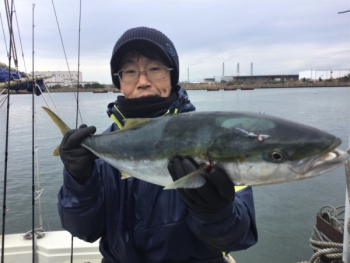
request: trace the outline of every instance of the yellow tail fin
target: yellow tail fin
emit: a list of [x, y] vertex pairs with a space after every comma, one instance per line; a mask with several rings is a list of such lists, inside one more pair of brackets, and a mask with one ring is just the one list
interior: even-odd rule
[[[45, 107], [42, 107], [47, 113], [51, 118], [56, 125], [57, 125], [60, 130], [63, 136], [70, 129], [56, 114], [49, 109]], [[58, 145], [54, 151], [53, 155], [55, 156], [59, 156], [59, 149], [60, 145]]]

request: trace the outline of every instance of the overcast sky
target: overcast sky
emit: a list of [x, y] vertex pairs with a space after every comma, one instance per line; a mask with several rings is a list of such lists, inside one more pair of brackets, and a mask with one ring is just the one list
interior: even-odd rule
[[[172, 40], [178, 52], [180, 60], [180, 81], [186, 81], [189, 73], [189, 80], [194, 83], [206, 77], [221, 76], [223, 72], [223, 63], [225, 63], [225, 75], [236, 75], [237, 63], [240, 63], [240, 75], [250, 75], [250, 66], [252, 61], [254, 75], [275, 74], [295, 74], [306, 69], [350, 69], [350, 13], [337, 14], [350, 9], [350, 0], [240, 0], [128, 0], [124, 1], [108, 0], [83, 0], [81, 10], [81, 32], [80, 67], [84, 81], [98, 81], [105, 84], [111, 84], [109, 64], [112, 49], [119, 36], [129, 28], [140, 26], [153, 27], [163, 32]], [[36, 71], [57, 70], [68, 71], [53, 7], [54, 2], [70, 70], [78, 69], [79, 0], [37, 0], [32, 2], [27, 0], [14, 0], [17, 15], [14, 19], [17, 52], [19, 57], [20, 70], [25, 71], [16, 22], [17, 17], [27, 72], [32, 72], [32, 6], [35, 2], [34, 15], [35, 25], [34, 38], [35, 52], [34, 61]], [[4, 38], [1, 32], [0, 39], [0, 61], [8, 64], [7, 52]], [[0, 10], [8, 47], [9, 41], [4, 2], [0, 3]]]

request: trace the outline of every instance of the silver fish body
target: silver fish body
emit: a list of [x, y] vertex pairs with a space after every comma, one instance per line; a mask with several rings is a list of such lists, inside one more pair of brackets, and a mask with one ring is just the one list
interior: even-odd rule
[[176, 115], [166, 116], [150, 119], [133, 119], [127, 120], [127, 127], [123, 130], [107, 134], [91, 136], [85, 139], [82, 145], [123, 173], [142, 180], [170, 188], [192, 188], [199, 187], [205, 182], [199, 172], [191, 174], [181, 181], [173, 183], [167, 169], [168, 162], [175, 157], [191, 157], [207, 170], [215, 164], [227, 171], [234, 185], [258, 185], [280, 183], [304, 179], [318, 175], [333, 169], [345, 163], [350, 155], [336, 148], [341, 144], [341, 140], [333, 135], [315, 128], [268, 115], [243, 112], [190, 112]]

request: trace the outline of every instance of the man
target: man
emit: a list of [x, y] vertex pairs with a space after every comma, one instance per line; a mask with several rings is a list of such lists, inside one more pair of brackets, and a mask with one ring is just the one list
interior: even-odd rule
[[[60, 155], [65, 167], [64, 172], [64, 184], [59, 193], [58, 207], [63, 228], [67, 230], [73, 235], [91, 243], [100, 238], [100, 251], [104, 258], [102, 262], [132, 263], [145, 262], [213, 262], [221, 263], [228, 262], [225, 256], [228, 252], [245, 249], [256, 243], [257, 237], [252, 190], [249, 186], [235, 193], [234, 186], [224, 170], [214, 166], [210, 173], [204, 186], [194, 189], [163, 190], [163, 187], [132, 178], [122, 180], [120, 172], [79, 145], [83, 139], [96, 131], [96, 127], [83, 125], [78, 129], [69, 131], [63, 138], [60, 150]], [[113, 83], [120, 89], [124, 96], [119, 96], [116, 101], [108, 105], [108, 113], [115, 123], [105, 132], [110, 132], [123, 128], [124, 118], [151, 118], [169, 114], [179, 114], [183, 112], [194, 111], [195, 107], [189, 101], [186, 91], [178, 85], [179, 75], [179, 65], [177, 52], [172, 42], [162, 33], [154, 29], [142, 27], [131, 29], [125, 32], [116, 43], [111, 60], [111, 71]], [[169, 161], [168, 170], [173, 179], [176, 180], [197, 169], [198, 165], [189, 157], [179, 156]]]

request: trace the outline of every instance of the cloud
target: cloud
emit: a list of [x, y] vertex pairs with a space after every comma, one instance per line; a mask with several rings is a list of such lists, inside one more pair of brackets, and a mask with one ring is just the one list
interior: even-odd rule
[[[131, 27], [144, 26], [156, 28], [166, 34], [174, 43], [180, 57], [180, 79], [187, 79], [187, 68], [191, 66], [191, 81], [198, 81], [203, 78], [222, 75], [222, 63], [225, 62], [225, 74], [235, 74], [237, 63], [240, 63], [241, 73], [245, 72], [250, 74], [250, 63], [254, 62], [254, 74], [290, 73], [295, 74], [302, 70], [318, 67], [324, 69], [331, 67], [350, 68], [350, 55], [349, 48], [350, 40], [349, 27], [350, 17], [347, 13], [338, 15], [338, 11], [349, 10], [349, 2], [344, 0], [324, 1], [309, 0], [301, 3], [290, 0], [283, 1], [271, 0], [262, 1], [244, 0], [235, 1], [227, 0], [170, 0], [166, 1], [156, 0], [131, 0], [122, 2], [109, 0], [97, 2], [91, 0], [82, 1], [81, 27], [80, 66], [84, 80], [96, 80], [102, 83], [111, 83], [109, 61], [114, 44], [122, 33]], [[34, 12], [35, 28], [35, 69], [40, 70], [66, 70], [66, 64], [53, 8], [51, 1], [37, 0]], [[56, 12], [69, 64], [72, 70], [77, 70], [78, 60], [79, 2], [65, 0], [55, 1]], [[32, 45], [32, 4], [25, 0], [16, 0], [16, 10], [27, 67], [31, 65]], [[4, 41], [0, 37], [0, 62], [8, 62]], [[16, 29], [16, 44], [19, 54], [21, 54], [18, 35]], [[5, 17], [4, 8], [0, 5], [0, 13]], [[20, 65], [23, 69], [23, 61]]]

